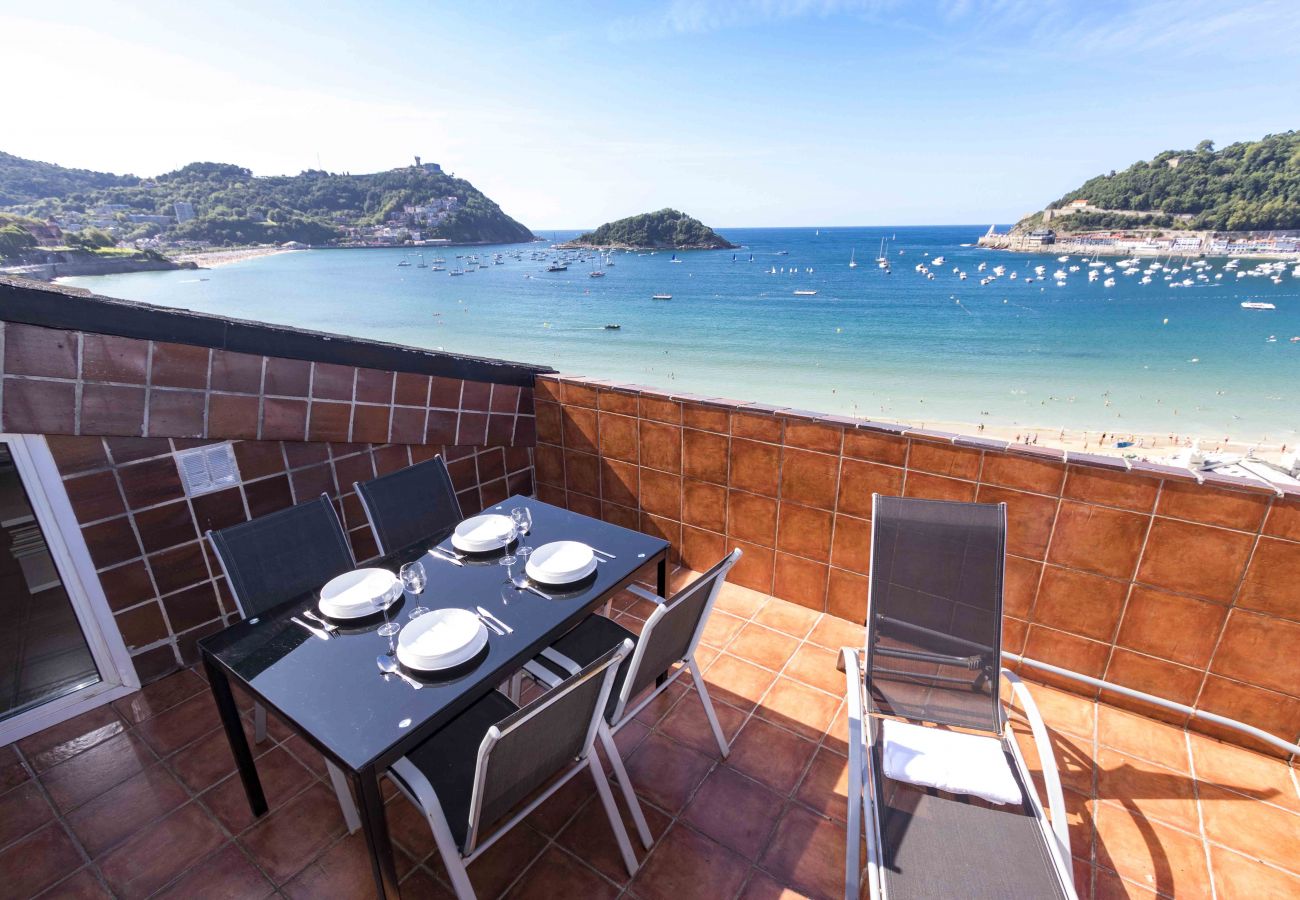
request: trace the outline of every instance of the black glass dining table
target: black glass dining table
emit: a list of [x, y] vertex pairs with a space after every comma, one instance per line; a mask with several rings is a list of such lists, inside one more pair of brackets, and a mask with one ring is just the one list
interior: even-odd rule
[[428, 576], [421, 595], [405, 594], [386, 614], [404, 625], [416, 604], [431, 609], [459, 607], [473, 612], [481, 606], [514, 630], [503, 635], [490, 631], [487, 647], [472, 660], [444, 672], [402, 671], [420, 685], [418, 690], [403, 678], [381, 673], [376, 658], [390, 649], [389, 639], [376, 634], [386, 617], [380, 613], [351, 621], [332, 621], [337, 627], [325, 638], [292, 621], [293, 616], [314, 627], [304, 610], [319, 614], [319, 589], [199, 641], [203, 664], [253, 814], [266, 814], [267, 804], [231, 687], [234, 682], [345, 773], [352, 787], [371, 858], [378, 896], [399, 897], [397, 876], [378, 779], [389, 766], [481, 697], [498, 687], [543, 649], [632, 582], [643, 567], [657, 565], [658, 594], [665, 595], [668, 542], [522, 496], [514, 496], [483, 512], [508, 514], [515, 507], [526, 507], [532, 514], [532, 530], [520, 540], [532, 548], [557, 540], [576, 540], [604, 553], [594, 572], [575, 584], [564, 587], [535, 585], [547, 597], [514, 587], [497, 553], [467, 555], [458, 566], [430, 549], [451, 549], [450, 531], [425, 544], [396, 552], [366, 565], [397, 571], [404, 563], [420, 559]]

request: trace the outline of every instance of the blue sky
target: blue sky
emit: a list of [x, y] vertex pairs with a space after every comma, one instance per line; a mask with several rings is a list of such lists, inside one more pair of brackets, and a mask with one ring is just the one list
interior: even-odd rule
[[0, 56], [28, 85], [0, 100], [0, 150], [63, 164], [150, 176], [201, 158], [243, 164], [260, 174], [292, 173], [319, 165], [334, 171], [373, 171], [405, 164], [417, 153], [472, 181], [533, 229], [583, 227], [648, 209], [674, 205], [718, 226], [901, 224], [1007, 222], [1048, 202], [1094, 174], [1209, 137], [1221, 144], [1300, 127], [1299, 0], [1084, 2], [1077, 0], [674, 0], [634, 3], [474, 3], [399, 2], [286, 4], [174, 2], [21, 4], [0, 0]]

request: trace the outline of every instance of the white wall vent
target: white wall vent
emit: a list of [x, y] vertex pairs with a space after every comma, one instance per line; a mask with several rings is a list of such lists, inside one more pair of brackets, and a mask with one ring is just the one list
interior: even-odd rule
[[188, 496], [199, 496], [238, 484], [241, 478], [231, 444], [223, 443], [179, 452], [176, 455], [177, 466]]

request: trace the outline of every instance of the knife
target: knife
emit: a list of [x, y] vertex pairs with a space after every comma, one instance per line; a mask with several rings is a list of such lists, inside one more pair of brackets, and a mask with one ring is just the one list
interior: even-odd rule
[[455, 565], [463, 567], [464, 563], [460, 560], [443, 554], [440, 548], [435, 547], [429, 550], [428, 553], [443, 561], [446, 561]]
[[290, 618], [291, 621], [300, 626], [318, 638], [327, 641], [331, 638], [324, 630], [313, 627], [295, 616]]
[[514, 629], [498, 617], [481, 606], [476, 607], [479, 614], [484, 617], [489, 618], [498, 624], [508, 634], [513, 633]]

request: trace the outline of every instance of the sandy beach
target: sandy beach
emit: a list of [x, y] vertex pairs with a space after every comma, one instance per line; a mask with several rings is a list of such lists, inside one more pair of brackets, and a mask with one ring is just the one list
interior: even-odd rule
[[261, 257], [297, 252], [301, 252], [301, 248], [286, 248], [275, 245], [258, 246], [223, 249], [214, 249], [176, 254], [170, 257], [177, 263], [192, 262], [201, 268], [211, 268]]
[[[1198, 440], [1197, 436], [1166, 433], [1151, 433], [1051, 428], [1041, 428], [934, 421], [921, 422], [910, 420], [898, 423], [925, 429], [1064, 450], [1158, 462], [1171, 462], [1174, 457], [1187, 453]], [[1277, 463], [1296, 452], [1297, 446], [1279, 442], [1238, 440], [1226, 435], [1212, 439], [1201, 435], [1198, 448], [1204, 453], [1240, 455], [1251, 453], [1254, 457]], [[1130, 442], [1133, 446], [1117, 447], [1118, 442]]]

